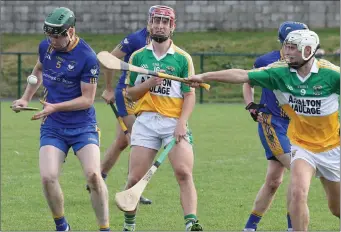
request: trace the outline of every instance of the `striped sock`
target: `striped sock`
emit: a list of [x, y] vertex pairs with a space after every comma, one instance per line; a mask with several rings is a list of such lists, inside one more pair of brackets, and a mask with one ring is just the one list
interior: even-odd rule
[[254, 211], [251, 212], [253, 213], [251, 213], [247, 222], [245, 226], [245, 229], [252, 229], [256, 230], [257, 228], [257, 226], [260, 221], [262, 217], [262, 214], [258, 213]]
[[56, 231], [66, 231], [68, 228], [68, 224], [64, 216], [60, 216], [58, 217], [54, 217], [54, 221], [56, 225]]
[[197, 220], [197, 216], [194, 214], [187, 214], [189, 215], [185, 215], [184, 218], [185, 222], [186, 230], [194, 224]]
[[124, 216], [125, 220], [124, 223], [125, 221], [125, 226], [133, 227], [135, 226], [136, 214], [129, 214], [125, 213]]
[[100, 231], [110, 231], [110, 229], [109, 225], [103, 225], [105, 226], [100, 226]]

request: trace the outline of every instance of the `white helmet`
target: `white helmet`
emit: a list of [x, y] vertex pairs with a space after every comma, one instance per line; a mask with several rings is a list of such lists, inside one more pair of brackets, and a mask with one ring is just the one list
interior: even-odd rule
[[[291, 32], [287, 35], [287, 36], [284, 42], [285, 43], [293, 44], [297, 45], [297, 49], [302, 52], [302, 56], [303, 60], [307, 61], [308, 60], [314, 55], [319, 46], [319, 38], [317, 34], [313, 31], [309, 30], [296, 30]], [[304, 52], [306, 46], [307, 48], [307, 46], [311, 47], [311, 54], [307, 57], [305, 57]]]

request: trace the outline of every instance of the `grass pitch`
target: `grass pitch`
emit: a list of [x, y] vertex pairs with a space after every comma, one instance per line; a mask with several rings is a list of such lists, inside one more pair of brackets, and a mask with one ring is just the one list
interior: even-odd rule
[[[206, 231], [242, 231], [250, 212], [256, 194], [263, 183], [266, 171], [267, 162], [257, 134], [257, 125], [252, 120], [244, 109], [244, 105], [212, 104], [196, 105], [195, 110], [190, 120], [190, 124], [194, 137], [195, 164], [194, 175], [198, 196], [198, 217]], [[18, 231], [55, 230], [54, 223], [48, 207], [43, 195], [39, 174], [38, 156], [39, 142], [39, 122], [29, 120], [33, 112], [23, 112], [16, 114], [9, 109], [10, 102], [1, 102], [1, 231]], [[144, 195], [153, 200], [153, 204], [149, 206], [141, 205], [137, 217], [137, 230], [141, 231], [154, 230], [171, 230], [184, 231], [184, 224], [182, 212], [179, 201], [179, 189], [169, 163], [165, 161], [146, 189]], [[85, 182], [79, 162], [75, 156], [70, 151], [60, 179], [65, 198], [65, 214], [74, 231], [98, 230], [95, 217], [90, 202], [89, 195], [85, 188]], [[311, 220], [309, 229], [315, 231], [320, 230], [339, 231], [339, 220], [329, 212], [324, 192], [320, 183], [317, 179], [313, 179], [309, 195], [309, 203]], [[125, 183], [127, 171], [127, 160], [129, 149], [127, 149], [109, 175], [106, 182], [108, 186], [110, 198], [110, 215], [111, 229], [115, 231], [122, 231], [123, 221], [123, 213], [116, 208], [113, 197], [117, 191], [121, 191]], [[285, 195], [288, 178], [288, 172], [270, 209], [257, 228], [261, 231], [285, 231], [287, 227], [286, 220], [286, 204]], [[116, 120], [110, 107], [101, 102], [95, 102], [97, 112], [98, 122], [102, 132], [101, 147], [102, 158], [106, 149], [114, 139]], [[31, 106], [40, 107], [39, 102], [33, 102]]]

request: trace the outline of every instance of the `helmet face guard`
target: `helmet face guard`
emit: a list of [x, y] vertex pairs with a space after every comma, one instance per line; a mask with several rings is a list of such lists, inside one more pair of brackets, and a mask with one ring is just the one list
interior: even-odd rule
[[59, 25], [51, 24], [45, 21], [43, 28], [45, 34], [48, 35], [58, 35], [67, 36], [67, 30], [71, 27], [68, 25]]
[[151, 38], [156, 41], [156, 42], [161, 43], [167, 40], [172, 35], [175, 28], [175, 13], [173, 9], [169, 7], [165, 6], [157, 6], [153, 11], [150, 17], [150, 24], [153, 24], [155, 19], [156, 18], [160, 18], [161, 21], [165, 18], [169, 20], [169, 24], [170, 30], [171, 30], [169, 35], [163, 35], [155, 34], [151, 29]]
[[[302, 64], [298, 64], [297, 62], [291, 63], [288, 62], [289, 66], [297, 69], [301, 67], [310, 60], [314, 56], [316, 52], [319, 47], [319, 39], [318, 35], [314, 32], [309, 30], [297, 30], [289, 33], [284, 42], [284, 45], [291, 44], [295, 45], [297, 46], [297, 50], [301, 52], [301, 57], [303, 60]], [[305, 50], [306, 46], [311, 48], [311, 53], [306, 58], [305, 54]]]

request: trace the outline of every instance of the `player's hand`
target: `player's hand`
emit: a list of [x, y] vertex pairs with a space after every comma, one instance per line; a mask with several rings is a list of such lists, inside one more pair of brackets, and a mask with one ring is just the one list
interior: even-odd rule
[[176, 143], [178, 143], [183, 139], [186, 137], [187, 133], [187, 129], [186, 122], [179, 120], [178, 121], [174, 132], [174, 136], [176, 140]]
[[43, 110], [39, 112], [32, 116], [31, 120], [37, 120], [47, 116], [57, 111], [56, 107], [54, 105], [42, 100], [40, 100], [40, 103], [43, 104]]
[[244, 108], [247, 110], [248, 110], [252, 118], [255, 122], [259, 122], [262, 123], [263, 121], [262, 112], [259, 112], [259, 109], [263, 108], [266, 106], [263, 104], [257, 104], [253, 102], [251, 102]]
[[12, 102], [12, 106], [11, 107], [13, 111], [17, 113], [21, 111], [16, 109], [22, 107], [27, 107], [28, 105], [28, 101], [27, 101], [23, 99], [18, 99]]
[[147, 80], [150, 86], [150, 87], [154, 87], [158, 85], [161, 85], [163, 81], [163, 78], [158, 77], [154, 76], [152, 76]]
[[198, 86], [199, 88], [199, 84], [203, 82], [204, 82], [203, 77], [205, 75], [201, 74], [196, 74], [198, 75], [193, 75], [187, 78], [184, 79], [191, 82], [190, 84], [189, 82], [189, 86], [197, 88]]
[[105, 89], [102, 94], [101, 96], [103, 99], [107, 104], [114, 103], [115, 101], [115, 95], [113, 89]]

